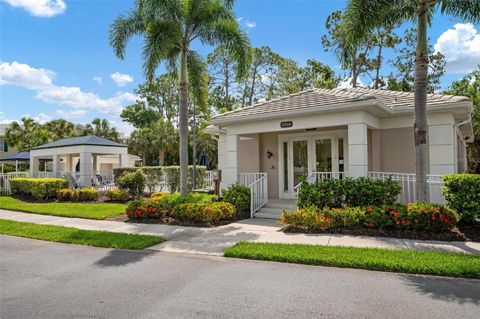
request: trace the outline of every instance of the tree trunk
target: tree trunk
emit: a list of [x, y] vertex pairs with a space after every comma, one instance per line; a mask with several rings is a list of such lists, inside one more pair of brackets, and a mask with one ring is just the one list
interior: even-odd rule
[[375, 79], [374, 89], [378, 89], [379, 87], [379, 76], [381, 65], [382, 51], [383, 47], [381, 44], [379, 47], [377, 58], [376, 74]]
[[160, 149], [159, 152], [158, 157], [159, 155], [159, 166], [164, 166], [165, 164], [165, 151], [164, 149]]
[[187, 65], [187, 53], [185, 49], [181, 49], [180, 66], [180, 84], [179, 91], [180, 89], [179, 104], [179, 123], [180, 161], [180, 196], [187, 197], [188, 187], [187, 183], [188, 179], [188, 88]]
[[252, 78], [252, 82], [249, 94], [249, 106], [252, 106], [253, 102], [254, 89], [255, 89], [256, 76], [257, 70], [255, 66]]
[[419, 5], [417, 28], [417, 43], [415, 55], [414, 103], [415, 109], [414, 137], [415, 145], [416, 184], [417, 201], [428, 201], [428, 196], [427, 174], [429, 170], [428, 127], [426, 112], [427, 93], [428, 71], [428, 56], [427, 27], [428, 19], [427, 15], [428, 9], [428, 1], [426, 0]]

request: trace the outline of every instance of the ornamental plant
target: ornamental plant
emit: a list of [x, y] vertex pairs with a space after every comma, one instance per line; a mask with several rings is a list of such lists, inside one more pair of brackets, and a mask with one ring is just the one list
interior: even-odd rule
[[226, 202], [230, 203], [235, 206], [237, 213], [241, 216], [250, 215], [250, 205], [251, 197], [250, 190], [248, 187], [238, 184], [233, 184], [227, 188], [222, 190], [222, 199]]
[[146, 200], [136, 199], [129, 203], [126, 210], [126, 214], [129, 219], [159, 219], [164, 217], [164, 211], [161, 204], [158, 201], [150, 199]]
[[141, 172], [143, 171], [137, 170], [137, 171], [130, 173], [125, 174], [118, 179], [118, 185], [120, 189], [129, 191], [127, 192], [134, 197], [140, 197], [144, 193], [146, 182], [146, 175]]
[[113, 201], [124, 202], [128, 201], [128, 200], [130, 197], [129, 193], [127, 191], [119, 189], [110, 189], [106, 191], [105, 195], [109, 201]]
[[452, 174], [443, 176], [443, 183], [442, 192], [450, 207], [458, 213], [462, 221], [468, 222], [472, 222], [476, 219], [480, 219], [480, 174]]
[[57, 200], [60, 201], [70, 201], [74, 192], [74, 190], [69, 188], [64, 188], [57, 191]]
[[91, 187], [90, 187], [85, 188], [76, 190], [72, 193], [71, 198], [72, 201], [81, 202], [96, 201], [98, 198], [99, 194], [97, 190]]
[[12, 193], [19, 195], [23, 195], [35, 199], [49, 199], [56, 198], [58, 190], [63, 189], [68, 187], [68, 180], [61, 178], [14, 178], [10, 180], [10, 185]]

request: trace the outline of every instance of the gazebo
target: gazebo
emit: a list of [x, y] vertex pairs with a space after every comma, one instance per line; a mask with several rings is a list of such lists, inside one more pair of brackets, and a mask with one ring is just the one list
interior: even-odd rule
[[127, 146], [98, 136], [83, 136], [81, 137], [67, 138], [33, 148], [30, 152], [30, 171], [32, 176], [35, 177], [39, 175], [39, 163], [41, 157], [48, 156], [52, 156], [52, 175], [55, 177], [61, 177], [69, 173], [77, 177], [77, 182], [80, 187], [92, 186], [92, 179], [95, 175], [97, 168], [97, 157], [107, 155], [113, 155], [118, 156], [119, 160], [118, 162], [120, 167], [129, 167], [128, 158]]
[[[15, 163], [15, 172], [19, 172], [19, 164], [24, 163], [29, 163], [30, 161], [30, 152], [28, 151], [24, 151], [13, 155], [1, 158], [0, 160], [1, 164], [1, 172], [3, 173], [4, 171], [3, 166], [4, 162], [8, 162]], [[40, 157], [39, 160], [45, 162], [45, 171], [46, 169], [46, 162], [52, 161], [51, 160], [51, 155], [50, 157], [46, 156], [47, 157]]]

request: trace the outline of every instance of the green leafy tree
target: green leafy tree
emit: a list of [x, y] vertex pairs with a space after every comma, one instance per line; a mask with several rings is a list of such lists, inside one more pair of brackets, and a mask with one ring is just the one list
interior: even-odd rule
[[55, 138], [53, 134], [47, 130], [39, 123], [33, 119], [28, 117], [23, 117], [20, 122], [14, 121], [10, 125], [6, 130], [6, 134], [5, 135], [7, 143], [15, 147], [20, 151], [28, 151], [37, 146], [51, 142], [55, 140]]
[[77, 132], [75, 124], [72, 123], [63, 119], [56, 119], [48, 122], [43, 125], [43, 129], [44, 128], [50, 132], [55, 138], [56, 139], [60, 139], [69, 138], [74, 136], [79, 132]]
[[480, 0], [350, 0], [346, 10], [346, 30], [345, 34], [348, 42], [357, 43], [365, 41], [374, 29], [383, 26], [386, 21], [391, 24], [400, 23], [407, 19], [416, 23], [417, 31], [415, 57], [414, 96], [415, 115], [414, 134], [415, 139], [416, 191], [418, 200], [425, 202], [428, 198], [428, 187], [426, 178], [428, 171], [428, 126], [426, 114], [426, 104], [428, 88], [428, 38], [427, 31], [428, 25], [432, 20], [435, 13], [439, 11], [444, 14], [474, 22], [480, 21]]
[[466, 96], [471, 99], [474, 107], [472, 117], [472, 121], [474, 133], [474, 142], [466, 145], [468, 145], [468, 158], [470, 163], [474, 164], [478, 161], [480, 161], [480, 65], [478, 65], [477, 69], [468, 74], [460, 80], [452, 82], [451, 86], [442, 93], [446, 94]]
[[[389, 76], [388, 81], [388, 87], [390, 90], [403, 91], [413, 91], [414, 83], [415, 60], [416, 30], [412, 28], [405, 30], [403, 38], [403, 45], [400, 47], [395, 49], [395, 58], [389, 62], [397, 70], [397, 74]], [[434, 52], [432, 45], [430, 43], [428, 46], [429, 61], [430, 71], [428, 75], [428, 81], [427, 90], [429, 94], [439, 90], [441, 77], [445, 74], [445, 57], [439, 52]]]
[[141, 35], [144, 39], [143, 60], [144, 64], [143, 68], [148, 80], [152, 81], [155, 71], [162, 62], [166, 62], [167, 68], [175, 72], [178, 65], [179, 105], [180, 173], [180, 191], [182, 196], [187, 196], [188, 152], [188, 95], [190, 86], [192, 94], [196, 96], [198, 103], [206, 104], [207, 96], [207, 69], [204, 61], [198, 53], [191, 48], [192, 42], [196, 40], [203, 44], [214, 46], [224, 45], [238, 62], [240, 74], [246, 71], [248, 56], [249, 41], [246, 35], [240, 28], [233, 12], [233, 1], [223, 0], [162, 0], [138, 0], [130, 12], [115, 19], [110, 30], [110, 44], [119, 58], [124, 59], [127, 42], [134, 36]]

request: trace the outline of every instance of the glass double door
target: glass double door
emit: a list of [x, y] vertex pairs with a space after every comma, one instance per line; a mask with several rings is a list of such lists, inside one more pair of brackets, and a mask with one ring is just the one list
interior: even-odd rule
[[282, 157], [280, 165], [280, 198], [294, 198], [296, 194], [295, 186], [303, 180], [315, 172], [343, 172], [345, 167], [344, 162], [344, 138], [333, 136], [294, 136], [280, 138], [280, 145]]

